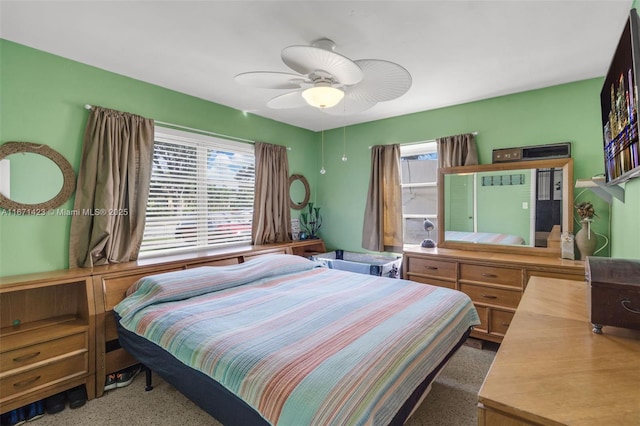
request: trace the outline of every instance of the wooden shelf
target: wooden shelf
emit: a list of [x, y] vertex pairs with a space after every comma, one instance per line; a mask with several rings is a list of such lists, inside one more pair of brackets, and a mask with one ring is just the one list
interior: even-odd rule
[[590, 179], [577, 179], [575, 187], [578, 188], [588, 188], [598, 196], [608, 203], [611, 204], [613, 197], [614, 197], [624, 203], [625, 197], [625, 192], [623, 188], [617, 185], [607, 185], [604, 177], [595, 177]]
[[305, 257], [309, 257], [316, 254], [325, 253], [326, 251], [325, 245], [323, 240], [319, 239], [311, 239], [307, 240], [303, 240], [295, 241], [289, 243], [292, 253], [296, 255]]
[[35, 274], [4, 278], [0, 284], [0, 412], [6, 412], [80, 385], [85, 384], [88, 399], [95, 397], [95, 355], [93, 286], [85, 270], [82, 274], [77, 271], [59, 272], [48, 274]]

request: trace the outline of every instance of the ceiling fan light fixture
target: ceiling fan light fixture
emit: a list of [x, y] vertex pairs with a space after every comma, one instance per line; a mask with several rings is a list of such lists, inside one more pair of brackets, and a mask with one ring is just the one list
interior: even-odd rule
[[303, 91], [302, 96], [309, 105], [314, 107], [323, 109], [326, 108], [330, 108], [338, 104], [343, 99], [344, 95], [343, 91], [328, 84], [320, 83]]

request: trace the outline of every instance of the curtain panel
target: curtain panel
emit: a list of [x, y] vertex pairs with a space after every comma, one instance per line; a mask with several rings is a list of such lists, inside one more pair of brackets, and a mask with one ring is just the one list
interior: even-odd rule
[[371, 173], [367, 200], [365, 208], [362, 241], [362, 247], [368, 250], [381, 252], [386, 251], [401, 252], [403, 243], [402, 193], [401, 189], [400, 158], [400, 147], [397, 143], [390, 145], [379, 145], [371, 148]]
[[472, 134], [462, 134], [460, 135], [450, 136], [436, 139], [438, 159], [438, 167], [450, 167], [470, 165], [478, 165], [478, 160], [477, 147], [475, 141], [475, 136]]
[[69, 249], [70, 267], [90, 267], [104, 264], [125, 262], [137, 259], [143, 236], [153, 154], [154, 134], [154, 121], [140, 116], [94, 106], [89, 116], [84, 135], [84, 142], [74, 207], [78, 214], [72, 217]]
[[290, 241], [291, 227], [291, 216], [289, 204], [289, 172], [287, 150], [285, 146], [256, 142], [255, 147], [255, 193], [252, 226], [252, 244], [256, 245]]

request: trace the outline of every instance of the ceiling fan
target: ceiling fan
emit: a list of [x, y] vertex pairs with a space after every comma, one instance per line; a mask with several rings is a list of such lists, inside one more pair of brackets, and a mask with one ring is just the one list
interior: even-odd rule
[[276, 109], [296, 108], [306, 106], [319, 108], [328, 113], [337, 115], [360, 112], [369, 109], [378, 103], [398, 98], [410, 89], [412, 81], [411, 75], [404, 67], [390, 61], [374, 59], [352, 60], [335, 52], [335, 43], [331, 40], [324, 38], [315, 41], [309, 46], [295, 45], [284, 48], [281, 53], [282, 62], [298, 74], [282, 72], [260, 71], [242, 73], [235, 76], [235, 81], [243, 85], [260, 88], [293, 90], [273, 98], [266, 103], [268, 107]]

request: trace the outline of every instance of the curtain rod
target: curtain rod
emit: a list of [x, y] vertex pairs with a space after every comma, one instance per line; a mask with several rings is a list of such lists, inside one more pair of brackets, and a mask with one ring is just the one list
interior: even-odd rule
[[[424, 141], [419, 141], [406, 143], [402, 143], [399, 145], [403, 146], [407, 146], [417, 144], [429, 143], [438, 141], [436, 140], [440, 138], [435, 138], [433, 139], [432, 139]], [[478, 134], [477, 130], [476, 132], [471, 132], [472, 135], [477, 136]]]
[[[436, 139], [432, 139], [423, 141], [419, 141], [406, 143], [401, 143], [398, 145], [405, 146], [415, 145], [417, 144], [432, 143], [437, 142], [437, 137]], [[477, 130], [476, 132], [471, 132], [472, 135], [477, 136], [478, 134]], [[371, 146], [367, 147], [370, 149], [373, 147]]]
[[[236, 141], [248, 143], [255, 144], [255, 141], [233, 136], [226, 135], [213, 132], [205, 130], [197, 129], [171, 123], [154, 120], [155, 123], [179, 129], [187, 130], [200, 133], [223, 138]], [[85, 109], [91, 110], [95, 107], [89, 104], [85, 104]], [[289, 150], [292, 148], [288, 147], [286, 148]]]

